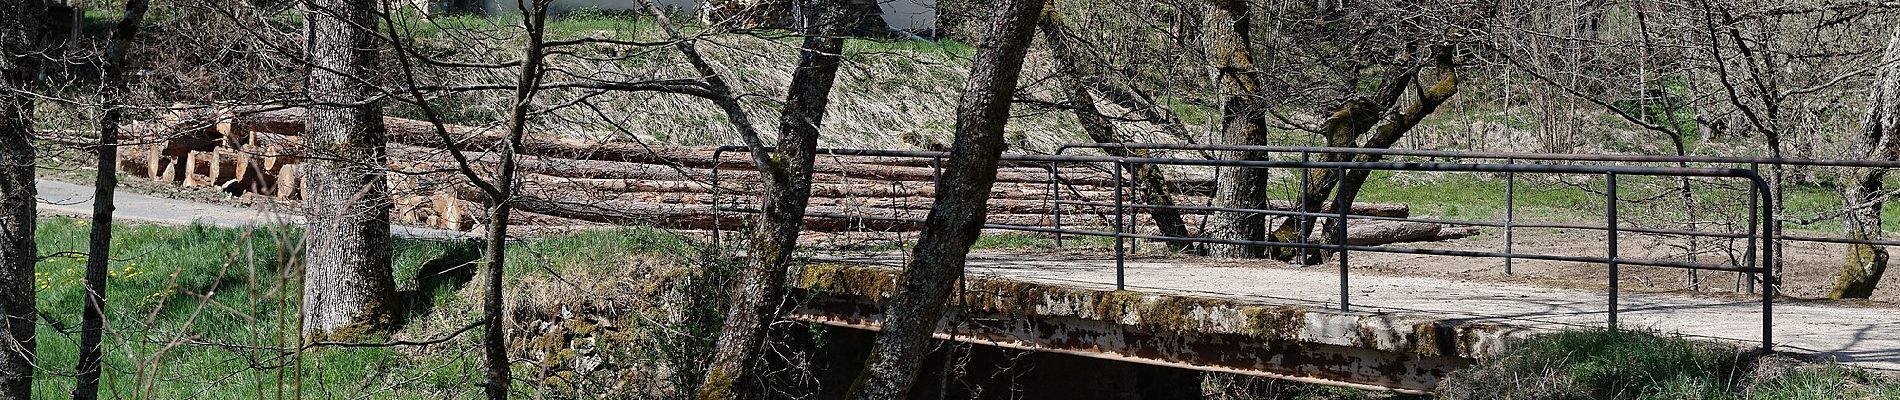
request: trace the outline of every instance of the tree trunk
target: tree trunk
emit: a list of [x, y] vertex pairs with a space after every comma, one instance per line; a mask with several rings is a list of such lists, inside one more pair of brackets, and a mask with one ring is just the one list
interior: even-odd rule
[[749, 261], [736, 280], [720, 335], [714, 347], [713, 360], [697, 392], [699, 399], [718, 400], [738, 398], [738, 386], [755, 384], [756, 378], [749, 367], [755, 362], [771, 321], [776, 319], [782, 308], [786, 278], [812, 192], [812, 177], [819, 131], [840, 64], [844, 30], [861, 16], [861, 8], [839, 0], [816, 0], [804, 4], [815, 21], [807, 27], [798, 64], [781, 114], [777, 147], [771, 163], [757, 166], [764, 178], [761, 219], [751, 239]]
[[[1390, 115], [1361, 147], [1368, 148], [1389, 148], [1414, 127], [1457, 93], [1460, 79], [1450, 58], [1453, 54], [1451, 45], [1440, 45], [1434, 53], [1439, 58], [1438, 65], [1439, 80], [1431, 87], [1420, 87], [1413, 103], [1400, 113]], [[1331, 210], [1338, 210], [1353, 203], [1370, 174], [1370, 170], [1350, 170], [1342, 177]], [[1376, 154], [1361, 154], [1351, 157], [1352, 162], [1377, 162], [1383, 157]]]
[[304, 181], [307, 224], [303, 307], [305, 336], [342, 338], [390, 328], [398, 314], [390, 266], [391, 258], [389, 217], [391, 208], [386, 187], [386, 137], [376, 90], [362, 81], [373, 76], [376, 45], [368, 28], [376, 25], [373, 15], [378, 3], [366, 0], [309, 0], [306, 25], [310, 66], [307, 89], [312, 103], [306, 116]]
[[[1356, 147], [1357, 138], [1376, 123], [1379, 108], [1366, 99], [1355, 99], [1343, 105], [1328, 118], [1321, 128], [1327, 139], [1327, 147]], [[1342, 177], [1338, 170], [1329, 169], [1303, 170], [1305, 181], [1295, 201], [1296, 209], [1309, 213], [1329, 212], [1324, 204]], [[1316, 216], [1286, 218], [1272, 231], [1271, 240], [1276, 242], [1293, 243], [1313, 240], [1312, 236], [1301, 237], [1301, 233], [1309, 231], [1316, 227], [1334, 226], [1332, 222], [1321, 224]], [[1281, 247], [1274, 250], [1273, 258], [1284, 260], [1295, 260], [1307, 264], [1314, 264], [1322, 261], [1325, 251], [1314, 249]], [[1352, 155], [1341, 153], [1322, 154], [1318, 161], [1339, 162], [1351, 160]], [[1333, 232], [1329, 228], [1321, 232]]]
[[4, 335], [0, 335], [0, 400], [30, 399], [32, 395], [37, 314], [35, 298], [36, 229], [36, 156], [32, 141], [34, 102], [27, 94], [34, 90], [38, 68], [37, 57], [12, 55], [29, 54], [39, 50], [45, 2], [26, 0], [22, 1], [0, 1], [0, 55], [0, 93], [0, 312], [4, 312]]
[[1037, 18], [1045, 2], [1041, 0], [1011, 0], [992, 5], [994, 16], [989, 33], [977, 50], [958, 106], [955, 136], [949, 161], [938, 184], [938, 196], [917, 241], [897, 294], [884, 305], [886, 319], [852, 398], [860, 399], [891, 400], [907, 398], [916, 373], [928, 350], [928, 342], [944, 312], [951, 290], [962, 276], [967, 253], [981, 232], [998, 161], [1005, 146], [1004, 131], [1025, 54], [1030, 43]]
[[[1431, 87], [1417, 87], [1414, 101], [1402, 110], [1391, 111], [1406, 91], [1417, 83], [1419, 70], [1418, 66], [1390, 66], [1374, 96], [1354, 99], [1345, 103], [1322, 124], [1321, 129], [1331, 147], [1389, 148], [1457, 92], [1460, 78], [1455, 69], [1454, 46], [1447, 44], [1432, 47], [1431, 56], [1439, 77]], [[1306, 212], [1322, 212], [1352, 203], [1370, 175], [1369, 170], [1316, 170], [1308, 172], [1308, 184], [1302, 191], [1298, 202]], [[1316, 217], [1287, 218], [1273, 233], [1273, 241], [1298, 243], [1300, 234], [1315, 225]], [[1277, 258], [1311, 264], [1323, 261], [1322, 252], [1305, 249], [1282, 248], [1273, 255]], [[1343, 161], [1370, 162], [1382, 159], [1378, 154], [1325, 154], [1321, 161], [1336, 162]], [[1332, 238], [1337, 236], [1338, 223], [1330, 220], [1317, 225], [1335, 228], [1326, 230]], [[1332, 207], [1324, 207], [1329, 191], [1333, 196]], [[1358, 142], [1368, 132], [1374, 134], [1363, 143]]]
[[[1883, 58], [1885, 65], [1872, 89], [1860, 141], [1866, 158], [1888, 160], [1900, 159], [1900, 29], [1896, 29]], [[1881, 199], [1885, 169], [1872, 169], [1859, 176], [1844, 197], [1848, 212], [1844, 215], [1843, 228], [1848, 239], [1878, 239], [1882, 238]], [[1830, 298], [1868, 298], [1876, 288], [1887, 267], [1888, 252], [1880, 246], [1855, 244], [1850, 246], [1843, 269], [1830, 293]]]
[[107, 285], [113, 228], [114, 194], [117, 186], [118, 144], [118, 129], [122, 115], [121, 107], [127, 84], [124, 78], [126, 51], [136, 36], [148, 7], [148, 0], [127, 0], [123, 16], [106, 50], [102, 83], [102, 115], [99, 121], [94, 203], [85, 276], [85, 294], [79, 359], [76, 368], [78, 376], [73, 395], [74, 400], [97, 400], [102, 369], [102, 348]]
[[[1096, 143], [1122, 143], [1126, 142], [1114, 130], [1112, 122], [1099, 111], [1085, 81], [1092, 73], [1083, 71], [1075, 51], [1068, 42], [1069, 33], [1056, 10], [1047, 10], [1039, 23], [1044, 38], [1053, 53], [1052, 57], [1070, 106], [1086, 134]], [[1169, 186], [1159, 166], [1152, 164], [1129, 164], [1125, 167], [1139, 187], [1143, 203], [1161, 206], [1175, 206], [1175, 202]], [[1189, 237], [1186, 225], [1179, 210], [1168, 208], [1149, 208], [1148, 211], [1162, 235], [1172, 237]], [[1146, 150], [1109, 147], [1102, 149], [1113, 157], [1149, 157]], [[1168, 242], [1170, 248], [1180, 252], [1190, 249], [1192, 242]]]
[[[1246, 1], [1237, 0], [1211, 0], [1207, 25], [1211, 32], [1209, 55], [1215, 64], [1215, 76], [1222, 99], [1221, 144], [1236, 145], [1269, 145], [1264, 116], [1267, 109], [1262, 96], [1262, 83], [1254, 64], [1251, 46], [1251, 14]], [[1267, 200], [1267, 171], [1263, 168], [1242, 168], [1222, 167], [1214, 198], [1216, 207], [1242, 209], [1261, 209]], [[1265, 239], [1265, 219], [1263, 214], [1244, 212], [1215, 212], [1204, 235], [1214, 239], [1261, 241]], [[1263, 248], [1259, 246], [1221, 245], [1208, 245], [1208, 255], [1217, 257], [1248, 258], [1261, 256]], [[1263, 152], [1225, 152], [1232, 160], [1265, 160], [1268, 156]]]
[[[1883, 206], [1875, 196], [1879, 196], [1883, 188], [1884, 170], [1876, 169], [1861, 175], [1845, 194], [1845, 206], [1851, 209], [1843, 215], [1843, 227], [1846, 239], [1877, 240], [1882, 237], [1882, 219], [1880, 215]], [[1861, 244], [1849, 245], [1841, 274], [1828, 296], [1835, 299], [1856, 298], [1867, 298], [1871, 296], [1886, 269], [1889, 254], [1883, 246]]]
[[[518, 195], [516, 185], [517, 151], [524, 141], [528, 121], [543, 73], [546, 52], [543, 46], [549, 0], [533, 0], [524, 4], [527, 8], [522, 23], [527, 36], [523, 49], [523, 62], [517, 77], [505, 141], [500, 144], [499, 165], [492, 184], [479, 185], [489, 195], [492, 206], [485, 236], [485, 247], [482, 274], [484, 285], [483, 305], [484, 325], [483, 346], [486, 371], [484, 389], [487, 398], [491, 400], [506, 400], [511, 394], [511, 362], [508, 357], [503, 305], [503, 289], [510, 212]], [[464, 164], [463, 171], [472, 175], [472, 169]]]

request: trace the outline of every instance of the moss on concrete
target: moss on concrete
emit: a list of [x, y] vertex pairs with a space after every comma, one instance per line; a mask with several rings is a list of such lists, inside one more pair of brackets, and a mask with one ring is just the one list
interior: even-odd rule
[[[1245, 303], [1233, 300], [1068, 287], [983, 276], [969, 276], [951, 301], [964, 312], [1024, 318], [1066, 317], [1135, 326], [1151, 332], [1190, 332], [1240, 335], [1266, 341], [1313, 341], [1302, 334], [1331, 331], [1357, 336], [1348, 345], [1429, 356], [1477, 357], [1496, 351], [1523, 333], [1513, 327], [1484, 324], [1461, 324], [1451, 327], [1438, 327], [1436, 321], [1392, 321], [1390, 316], [1319, 311], [1304, 307]], [[901, 272], [893, 268], [810, 263], [796, 279], [797, 288], [811, 293], [856, 298], [873, 304], [889, 298], [897, 292]], [[1308, 326], [1317, 323], [1329, 324], [1325, 326]]]
[[1253, 337], [1268, 338], [1294, 338], [1302, 328], [1307, 310], [1301, 307], [1284, 306], [1280, 307], [1258, 306], [1250, 306], [1242, 310], [1246, 316], [1246, 324], [1242, 326], [1245, 334]]

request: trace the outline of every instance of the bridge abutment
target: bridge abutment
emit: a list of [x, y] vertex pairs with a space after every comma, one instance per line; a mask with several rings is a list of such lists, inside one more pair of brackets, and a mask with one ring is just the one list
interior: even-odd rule
[[[942, 321], [936, 338], [968, 343], [1191, 370], [1232, 373], [1367, 389], [1418, 392], [1430, 391], [1446, 373], [1503, 349], [1509, 342], [1528, 335], [1529, 331], [1505, 325], [1412, 318], [1238, 300], [1085, 288], [1059, 284], [970, 275], [966, 277], [951, 307], [951, 316]], [[878, 330], [883, 316], [878, 305], [895, 293], [900, 270], [887, 267], [814, 264], [805, 266], [794, 284], [808, 297], [804, 305], [792, 317], [833, 326]]]

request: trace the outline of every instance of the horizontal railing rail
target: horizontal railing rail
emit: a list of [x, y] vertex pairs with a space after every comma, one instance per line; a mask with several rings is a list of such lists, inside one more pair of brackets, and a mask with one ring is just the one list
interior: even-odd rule
[[[1312, 154], [1338, 154], [1503, 160], [1510, 164], [1520, 161], [1705, 164], [1746, 166], [1759, 172], [1761, 165], [1868, 168], [1900, 168], [1900, 161], [1859, 159], [1825, 159], [1758, 157], [1601, 154], [1535, 153], [1336, 147], [1167, 143], [1068, 143], [1059, 145], [1053, 154], [1062, 155], [1072, 149], [1172, 150], [1176, 151], [1292, 153], [1306, 159]], [[1770, 208], [1777, 217], [1767, 220], [1776, 225], [1776, 234], [1765, 239], [1781, 250], [1790, 242], [1883, 246], [1900, 246], [1900, 240], [1868, 238], [1814, 236], [1786, 234], [1785, 223], [1790, 220], [1779, 216], [1780, 209]], [[1506, 241], [1508, 247], [1514, 244], [1513, 236], [1517, 227], [1550, 227], [1518, 224], [1511, 217], [1515, 210], [1515, 194], [1507, 194]], [[1736, 286], [1739, 291], [1755, 292], [1755, 281], [1742, 279], [1738, 276]], [[1689, 234], [1695, 230], [1679, 230], [1679, 232], [1653, 232], [1649, 233], [1722, 237], [1735, 236], [1703, 233]], [[1691, 270], [1688, 281], [1691, 289], [1700, 289], [1700, 277]], [[1507, 192], [1515, 192], [1515, 175], [1506, 173]], [[1769, 193], [1780, 202], [1783, 190], [1777, 187]], [[1505, 259], [1505, 273], [1512, 273], [1512, 259]], [[1781, 273], [1783, 259], [1772, 265], [1777, 275]], [[1752, 200], [1755, 196], [1751, 193], [1747, 196]]]
[[1288, 153], [1386, 155], [1500, 160], [1661, 163], [1741, 164], [1882, 168], [1900, 168], [1900, 161], [1755, 157], [1606, 154], [1532, 153], [1438, 150], [1298, 146], [1189, 144], [1181, 143], [1068, 143], [1059, 145], [1055, 154], [1064, 154], [1069, 149], [1083, 148], [1106, 149], [1208, 151], [1240, 151]]

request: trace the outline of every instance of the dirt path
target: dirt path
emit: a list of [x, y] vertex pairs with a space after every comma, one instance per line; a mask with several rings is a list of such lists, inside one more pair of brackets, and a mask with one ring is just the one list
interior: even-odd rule
[[[1533, 284], [1558, 287], [1600, 289], [1608, 287], [1608, 270], [1601, 264], [1524, 260], [1513, 260], [1513, 275], [1504, 275], [1504, 260], [1379, 253], [1354, 253], [1351, 258], [1355, 268], [1364, 268], [1395, 275], [1432, 277], [1465, 281]], [[1782, 296], [1801, 299], [1824, 299], [1835, 282], [1846, 246], [1822, 243], [1788, 242], [1778, 256], [1782, 259]], [[1710, 294], [1746, 292], [1746, 283], [1738, 280], [1736, 273], [1706, 271], [1696, 274], [1701, 284], [1691, 291], [1690, 271], [1681, 269], [1625, 266], [1620, 271], [1620, 286], [1626, 290], [1649, 292], [1698, 292]], [[1605, 235], [1525, 229], [1514, 234], [1514, 251], [1522, 253], [1591, 256], [1604, 256], [1608, 252]], [[1625, 257], [1687, 261], [1687, 243], [1681, 239], [1639, 235], [1621, 235], [1618, 256]], [[1452, 241], [1408, 244], [1403, 246], [1422, 248], [1497, 251], [1503, 251], [1503, 238], [1495, 228], [1479, 236]], [[1745, 243], [1738, 241], [1732, 244], [1703, 242], [1697, 246], [1702, 255], [1695, 260], [1706, 263], [1725, 263], [1741, 258]], [[1900, 306], [1900, 273], [1888, 273], [1871, 300], [1847, 302]], [[1810, 236], [1829, 236], [1821, 232], [1803, 232]]]
[[[301, 224], [303, 220], [298, 210], [270, 209], [263, 203], [256, 210], [175, 199], [161, 198], [120, 190], [115, 193], [115, 220], [176, 225], [187, 225], [195, 222], [224, 227], [237, 227], [272, 224]], [[93, 187], [52, 180], [37, 180], [39, 211], [42, 215], [89, 217], [92, 211]], [[450, 239], [479, 237], [473, 233], [403, 226], [392, 226], [391, 233], [400, 237], [422, 239]]]

